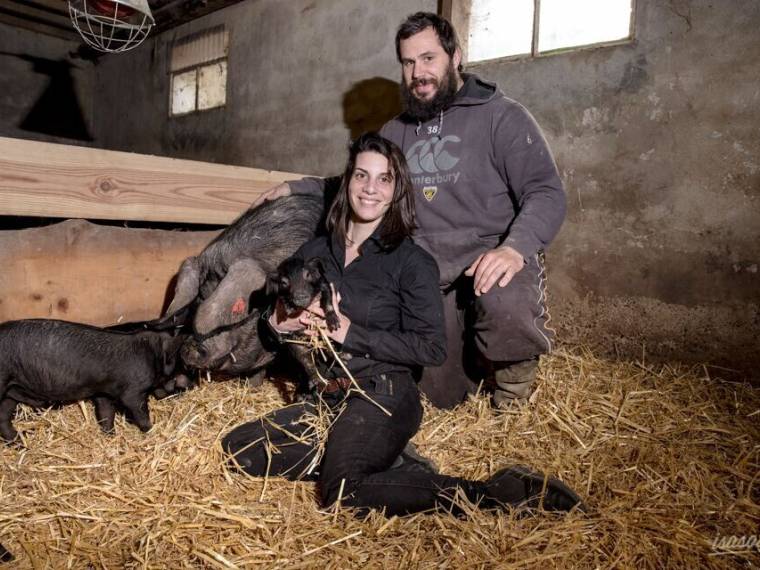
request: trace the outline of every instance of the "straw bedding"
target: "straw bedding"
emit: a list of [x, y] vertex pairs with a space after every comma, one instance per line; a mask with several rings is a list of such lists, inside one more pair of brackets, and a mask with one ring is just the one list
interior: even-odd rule
[[491, 409], [487, 395], [479, 395], [452, 412], [426, 408], [423, 425], [415, 440], [420, 451], [435, 460], [444, 472], [479, 479], [510, 463], [526, 463], [565, 480], [587, 500], [589, 514], [491, 513], [472, 510], [469, 517], [458, 519], [444, 514], [385, 519], [380, 513], [358, 521], [346, 510], [320, 511], [314, 484], [258, 479], [227, 471], [219, 442], [229, 428], [283, 405], [282, 385], [270, 383], [254, 390], [239, 381], [207, 382], [187, 394], [150, 403], [155, 427], [147, 435], [118, 419], [115, 437], [100, 434], [90, 402], [42, 412], [21, 407], [15, 423], [26, 439], [24, 450], [0, 446], [0, 541], [17, 556], [9, 568], [271, 568], [717, 568], [758, 567], [760, 558], [757, 546], [733, 547], [721, 537], [758, 535], [760, 390], [744, 384], [722, 382], [701, 368], [601, 360], [583, 348], [565, 348], [542, 361], [538, 391], [532, 403], [503, 411]]

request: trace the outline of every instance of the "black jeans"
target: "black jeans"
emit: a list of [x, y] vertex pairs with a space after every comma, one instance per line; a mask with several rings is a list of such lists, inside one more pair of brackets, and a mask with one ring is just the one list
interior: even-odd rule
[[[471, 502], [481, 501], [485, 494], [484, 483], [431, 473], [407, 470], [402, 465], [394, 469], [390, 468], [409, 440], [418, 430], [423, 414], [417, 387], [410, 375], [382, 375], [375, 378], [359, 380], [359, 384], [374, 401], [390, 412], [390, 417], [372, 402], [357, 393], [350, 393], [346, 399], [346, 407], [331, 428], [320, 465], [318, 478], [323, 504], [328, 507], [341, 498], [341, 504], [359, 509], [361, 515], [371, 508], [384, 509], [387, 516], [400, 515], [438, 508], [459, 512], [453, 499], [459, 488]], [[224, 438], [222, 444], [225, 450], [234, 456], [233, 465], [254, 476], [279, 475], [295, 480], [308, 478], [306, 471], [315, 456], [315, 435], [310, 431], [308, 415], [315, 413], [315, 407], [307, 402], [283, 408], [252, 422], [238, 426]], [[273, 454], [268, 443], [278, 449]]]

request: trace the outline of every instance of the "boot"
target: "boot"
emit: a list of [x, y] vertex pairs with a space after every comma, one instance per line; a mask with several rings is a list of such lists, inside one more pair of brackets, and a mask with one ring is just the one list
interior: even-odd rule
[[[525, 466], [518, 465], [505, 468], [497, 472], [484, 483], [486, 494], [483, 505], [487, 507], [504, 506], [526, 506], [533, 509], [540, 507], [548, 511], [571, 511], [574, 507], [583, 512], [587, 511], [579, 496], [566, 485], [554, 477], [546, 477], [541, 473], [533, 471]], [[547, 484], [544, 489], [544, 480]]]
[[0, 546], [0, 563], [9, 562], [13, 560], [14, 560], [14, 556], [7, 550], [5, 548], [1, 543]]
[[439, 474], [438, 468], [434, 461], [419, 454], [414, 444], [410, 441], [406, 445], [404, 449], [394, 462], [389, 469], [393, 470], [397, 469], [409, 472], [418, 472], [434, 474]]
[[496, 386], [494, 393], [494, 404], [498, 407], [503, 407], [514, 401], [527, 401], [531, 394], [536, 375], [538, 364], [538, 358], [515, 362], [494, 362], [494, 378]]

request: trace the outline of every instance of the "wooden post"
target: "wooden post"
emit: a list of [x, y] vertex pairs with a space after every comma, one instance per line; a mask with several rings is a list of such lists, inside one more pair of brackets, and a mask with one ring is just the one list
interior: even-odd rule
[[471, 0], [440, 0], [439, 14], [451, 22], [456, 31], [459, 41], [462, 54], [462, 65], [465, 66], [468, 60], [469, 23], [471, 11]]

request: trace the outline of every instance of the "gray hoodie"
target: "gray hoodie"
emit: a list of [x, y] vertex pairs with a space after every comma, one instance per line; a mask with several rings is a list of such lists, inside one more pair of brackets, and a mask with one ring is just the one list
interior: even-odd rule
[[[414, 187], [418, 229], [414, 236], [415, 241], [432, 254], [439, 266], [442, 286], [450, 284], [482, 253], [501, 245], [510, 246], [527, 259], [546, 247], [556, 235], [565, 216], [566, 200], [555, 162], [539, 127], [528, 111], [520, 104], [504, 96], [495, 85], [470, 74], [462, 74], [465, 82], [453, 104], [439, 116], [424, 123], [416, 123], [403, 114], [387, 122], [380, 133], [397, 144], [406, 155]], [[289, 182], [293, 193], [312, 193], [323, 189], [322, 181], [317, 179]]]

